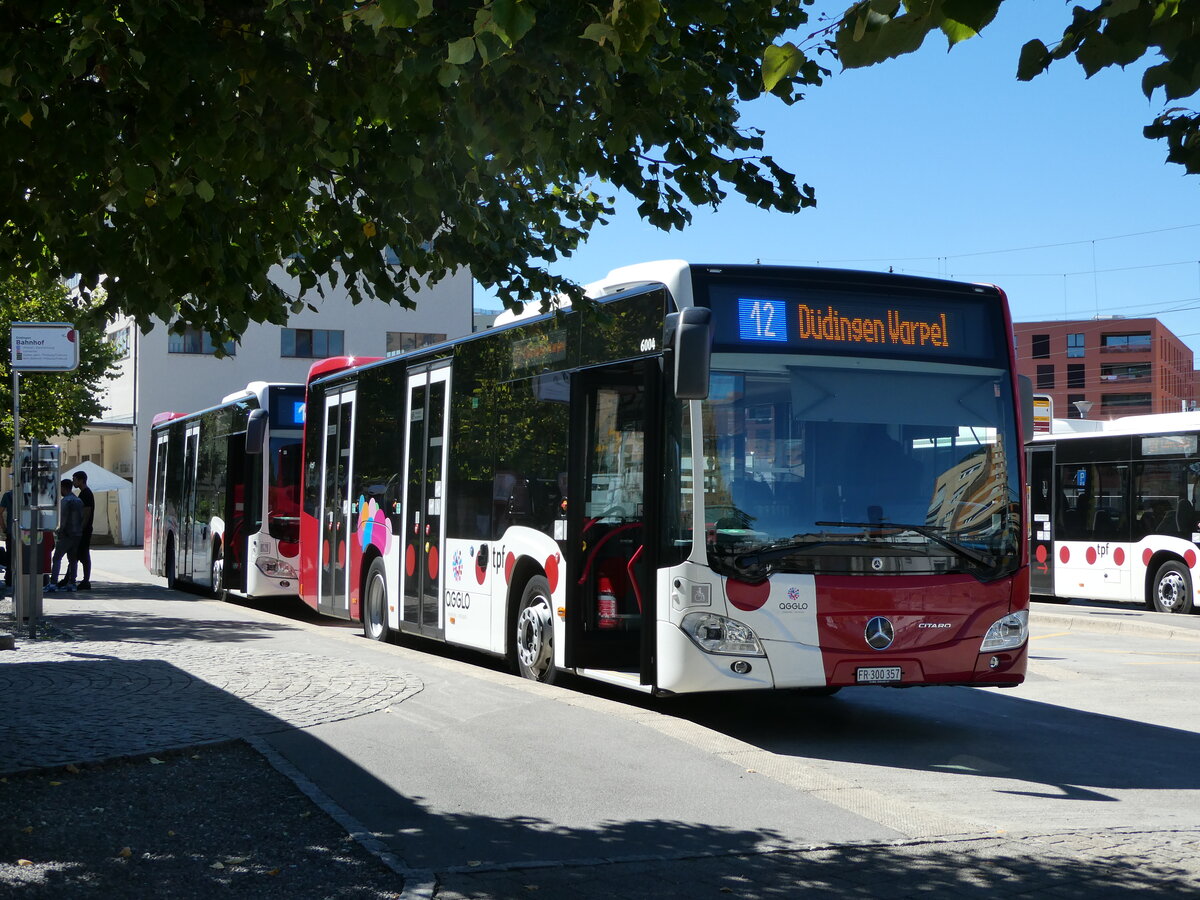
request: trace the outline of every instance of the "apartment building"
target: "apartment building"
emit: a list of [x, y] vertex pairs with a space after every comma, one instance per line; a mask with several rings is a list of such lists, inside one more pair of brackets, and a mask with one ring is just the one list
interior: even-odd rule
[[[252, 324], [236, 344], [226, 346], [229, 356], [217, 359], [212, 339], [200, 330], [171, 335], [165, 322], [143, 334], [130, 318], [110, 322], [106, 337], [122, 351], [118, 374], [108, 385], [103, 399], [108, 412], [78, 437], [55, 441], [62, 445], [64, 470], [88, 460], [133, 482], [136, 543], [141, 543], [150, 425], [159, 412], [190, 412], [211, 406], [253, 381], [304, 382], [313, 361], [334, 355], [384, 356], [471, 333], [474, 329], [473, 280], [465, 269], [420, 292], [413, 310], [382, 302], [352, 303], [344, 290], [327, 289], [325, 298], [307, 297], [315, 308], [292, 316], [285, 326]], [[298, 294], [298, 286], [279, 270], [273, 277], [285, 290]]]
[[1014, 325], [1019, 372], [1032, 379], [1035, 393], [1051, 395], [1054, 417], [1109, 419], [1130, 415], [1175, 412], [1188, 408], [1196, 401], [1193, 352], [1156, 318], [1125, 318], [1120, 316], [1072, 321], [1021, 322]]

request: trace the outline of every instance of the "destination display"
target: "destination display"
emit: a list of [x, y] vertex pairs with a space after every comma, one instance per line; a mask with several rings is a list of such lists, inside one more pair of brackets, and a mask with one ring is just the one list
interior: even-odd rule
[[926, 297], [902, 293], [867, 296], [860, 292], [792, 289], [764, 290], [762, 285], [713, 284], [708, 291], [715, 324], [715, 349], [732, 350], [755, 348], [765, 350], [972, 361], [1003, 359], [1004, 348], [998, 339], [1004, 332], [1000, 304], [985, 296]]

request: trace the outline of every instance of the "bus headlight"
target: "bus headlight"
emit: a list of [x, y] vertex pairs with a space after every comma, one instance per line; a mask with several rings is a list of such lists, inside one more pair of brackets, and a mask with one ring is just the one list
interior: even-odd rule
[[752, 629], [740, 622], [713, 613], [692, 613], [685, 616], [681, 624], [682, 629], [700, 649], [709, 653], [748, 656], [765, 656], [762, 646]]
[[256, 566], [263, 574], [273, 578], [282, 579], [291, 579], [297, 577], [297, 571], [293, 565], [275, 557], [265, 557], [261, 556], [256, 559]]
[[988, 629], [981, 645], [980, 652], [987, 652], [1014, 649], [1023, 645], [1028, 638], [1028, 610], [1023, 610], [1007, 615], [996, 622]]

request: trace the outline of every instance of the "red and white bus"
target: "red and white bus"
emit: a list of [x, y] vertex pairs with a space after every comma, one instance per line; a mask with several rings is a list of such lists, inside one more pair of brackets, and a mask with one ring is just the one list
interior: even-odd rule
[[1052, 600], [1082, 599], [1137, 602], [1159, 612], [1190, 613], [1200, 604], [1200, 576], [1197, 571], [1200, 524], [1200, 412], [1123, 417], [1106, 423], [1096, 432], [1038, 434], [1027, 446], [1033, 520], [1031, 532], [1031, 592], [1036, 598]]
[[1007, 303], [998, 288], [884, 274], [765, 266], [704, 266], [671, 261], [621, 268], [587, 289], [591, 309], [509, 315], [490, 331], [368, 364], [332, 359], [315, 366], [308, 385], [301, 540], [301, 597], [320, 613], [360, 620], [371, 639], [405, 632], [505, 656], [526, 677], [550, 682], [562, 670], [653, 693], [789, 688], [830, 691], [850, 684], [1016, 686], [1027, 671], [1028, 572], [1024, 509], [1021, 396]]
[[185, 585], [212, 591], [218, 598], [230, 593], [245, 597], [298, 596], [300, 472], [305, 385], [253, 382], [245, 389], [225, 397], [219, 405], [189, 414], [160, 413], [153, 419], [147, 486], [144, 540], [145, 565], [152, 573], [165, 577], [170, 586]]

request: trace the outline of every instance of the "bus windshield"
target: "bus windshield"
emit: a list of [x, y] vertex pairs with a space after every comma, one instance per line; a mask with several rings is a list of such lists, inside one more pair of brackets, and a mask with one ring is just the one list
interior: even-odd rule
[[985, 581], [1012, 573], [1019, 564], [1019, 437], [1013, 417], [1010, 375], [1002, 369], [895, 362], [746, 354], [714, 355], [709, 400], [703, 405], [705, 534], [711, 564], [721, 573], [754, 580], [775, 571], [878, 574], [967, 572]]
[[273, 434], [269, 441], [269, 478], [267, 531], [273, 538], [286, 543], [298, 543], [299, 537], [300, 492], [299, 488], [302, 450], [302, 436], [298, 433], [279, 436]]

